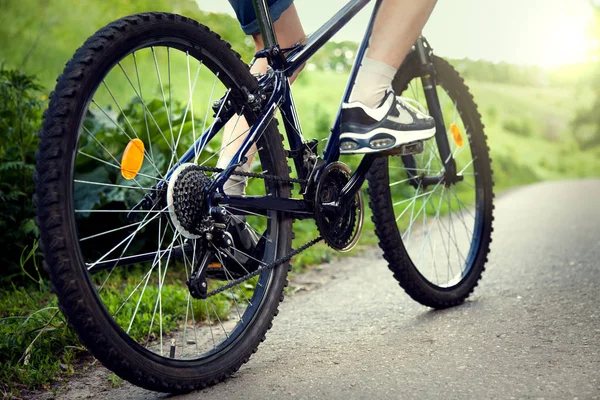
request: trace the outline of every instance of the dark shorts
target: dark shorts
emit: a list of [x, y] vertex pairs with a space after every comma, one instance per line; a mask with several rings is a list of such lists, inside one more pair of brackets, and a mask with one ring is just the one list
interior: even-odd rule
[[[248, 35], [259, 34], [259, 29], [254, 10], [253, 5], [251, 0], [229, 0], [229, 1], [233, 8], [240, 23], [242, 30]], [[282, 13], [287, 9], [288, 9], [293, 2], [293, 0], [266, 0], [269, 6], [271, 17], [274, 22], [279, 19]]]

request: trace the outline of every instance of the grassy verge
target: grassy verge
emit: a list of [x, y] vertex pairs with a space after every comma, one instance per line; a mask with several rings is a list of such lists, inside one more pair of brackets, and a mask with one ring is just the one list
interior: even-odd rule
[[[572, 89], [548, 87], [529, 87], [497, 83], [469, 81], [467, 85], [474, 96], [483, 120], [491, 154], [495, 185], [494, 190], [496, 195], [510, 188], [544, 180], [549, 180], [597, 176], [600, 169], [600, 148], [580, 150], [572, 134], [570, 123], [577, 109], [588, 100], [587, 95]], [[342, 96], [346, 75], [329, 72], [323, 72], [316, 74], [302, 74], [295, 85], [294, 93], [304, 130], [320, 140], [329, 134], [329, 123], [334, 118], [339, 100]], [[323, 244], [318, 244], [297, 257], [293, 271], [300, 271], [313, 265], [355, 254], [363, 248], [377, 244], [371, 220], [371, 212], [367, 208], [363, 234], [356, 249], [348, 253], [338, 253]], [[295, 245], [299, 246], [314, 237], [312, 221], [300, 221], [295, 224], [296, 236]], [[314, 87], [328, 87], [327, 91], [319, 93], [319, 102], [314, 102]], [[346, 157], [343, 161], [356, 167], [356, 157]]]
[[[47, 282], [43, 281], [36, 267], [37, 277], [29, 276], [34, 283], [24, 286], [11, 285], [0, 292], [0, 373], [0, 395], [9, 398], [23, 388], [49, 387], [54, 378], [59, 374], [67, 376], [74, 374], [73, 362], [86, 351], [79, 343], [74, 333], [68, 328], [65, 317], [60, 313], [55, 296], [51, 294]], [[24, 264], [28, 260], [22, 258], [20, 263]]]
[[[568, 89], [518, 87], [509, 85], [480, 82], [469, 82], [482, 114], [491, 150], [497, 194], [508, 188], [541, 180], [591, 176], [600, 171], [600, 148], [580, 151], [570, 133], [569, 123], [578, 105], [572, 101], [573, 95]], [[85, 351], [68, 327], [45, 283], [36, 277], [35, 283], [21, 287], [11, 286], [0, 292], [0, 394], [10, 396], [25, 388], [47, 387], [59, 375], [68, 376], [75, 373], [74, 363]], [[343, 91], [345, 75], [320, 72], [301, 75], [294, 93], [307, 138], [323, 139], [328, 134], [329, 124], [335, 115], [337, 103]], [[370, 211], [367, 207], [363, 234], [356, 249], [348, 253], [338, 253], [322, 243], [297, 256], [294, 261], [294, 273], [299, 273], [313, 266], [354, 254], [377, 243]], [[297, 235], [293, 247], [298, 247], [316, 236], [316, 229], [313, 221], [297, 221], [294, 228]], [[183, 281], [166, 283], [164, 290], [169, 293], [164, 299], [181, 300]], [[122, 301], [119, 294], [124, 290], [107, 288], [104, 301], [117, 304]], [[219, 313], [225, 318], [232, 304], [224, 298]], [[331, 88], [320, 94], [318, 105], [313, 95], [319, 87]], [[358, 160], [357, 156], [342, 160], [355, 167]], [[202, 310], [195, 310], [198, 320], [202, 319]], [[149, 310], [153, 307], [149, 303], [141, 305]], [[125, 285], [135, 285], [132, 280]], [[169, 308], [168, 300], [163, 306]], [[172, 321], [172, 329], [177, 323]]]

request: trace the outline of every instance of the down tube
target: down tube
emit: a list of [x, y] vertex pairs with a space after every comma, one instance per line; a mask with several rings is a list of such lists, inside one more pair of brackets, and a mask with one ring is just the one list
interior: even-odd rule
[[[348, 101], [359, 69], [365, 54], [371, 35], [376, 15], [381, 3], [381, 0], [377, 0], [375, 5], [367, 28], [359, 49], [349, 77], [347, 85], [341, 102], [346, 102]], [[340, 104], [335, 120], [324, 154], [324, 158], [328, 164], [339, 159], [339, 140], [340, 132], [341, 106]]]

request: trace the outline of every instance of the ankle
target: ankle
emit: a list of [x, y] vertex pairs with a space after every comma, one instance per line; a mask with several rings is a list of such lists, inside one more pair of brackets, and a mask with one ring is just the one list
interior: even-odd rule
[[[233, 174], [229, 178], [225, 183], [223, 187], [226, 194], [234, 196], [244, 196], [248, 181], [248, 177]], [[233, 157], [226, 155], [222, 155], [219, 159], [217, 163], [217, 168], [221, 168], [223, 169], [227, 168]], [[249, 167], [247, 163], [235, 169], [236, 171], [243, 172], [249, 172]]]
[[396, 73], [397, 69], [383, 62], [366, 57], [363, 60], [350, 97], [350, 102], [357, 101], [369, 107], [374, 108], [378, 107], [385, 96], [386, 92], [391, 86], [392, 81]]

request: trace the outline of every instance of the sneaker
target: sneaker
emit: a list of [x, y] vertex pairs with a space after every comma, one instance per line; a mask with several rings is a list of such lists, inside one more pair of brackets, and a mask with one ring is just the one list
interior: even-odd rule
[[[263, 256], [265, 241], [263, 236], [260, 240], [255, 233], [243, 222], [231, 222], [227, 230], [233, 241], [233, 245], [228, 251], [228, 255], [222, 252], [218, 259], [215, 255], [207, 267], [207, 275], [215, 279], [228, 280], [238, 278], [256, 270], [260, 266], [259, 263]], [[222, 265], [219, 259], [223, 261], [224, 265]]]
[[389, 90], [381, 104], [376, 108], [371, 108], [359, 102], [344, 103], [342, 106], [341, 121], [340, 150], [342, 154], [372, 153], [391, 150], [407, 144], [429, 139], [435, 135], [435, 122], [433, 118], [426, 114], [424, 107], [413, 99], [396, 96], [394, 92]]

